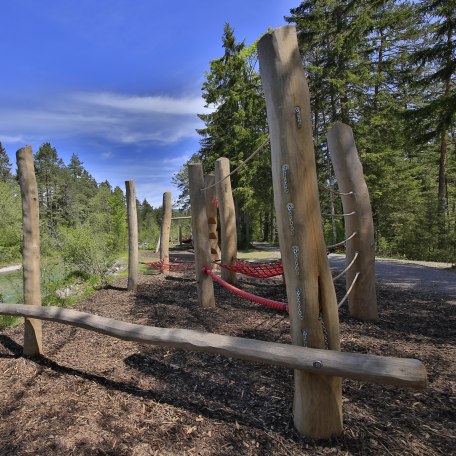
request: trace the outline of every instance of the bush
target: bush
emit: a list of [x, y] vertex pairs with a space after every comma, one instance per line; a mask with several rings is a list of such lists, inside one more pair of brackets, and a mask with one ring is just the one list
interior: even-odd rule
[[76, 228], [68, 228], [62, 231], [62, 238], [63, 242], [62, 249], [62, 254], [66, 270], [68, 274], [79, 275], [85, 279], [92, 277], [97, 278], [100, 283], [105, 283], [110, 269], [113, 265], [114, 261], [111, 251], [108, 246], [109, 241], [102, 235], [94, 233], [89, 226], [83, 226]]

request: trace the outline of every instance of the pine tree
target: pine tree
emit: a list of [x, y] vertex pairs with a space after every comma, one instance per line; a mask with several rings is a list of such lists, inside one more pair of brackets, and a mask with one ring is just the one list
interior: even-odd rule
[[[265, 141], [267, 129], [265, 103], [262, 93], [260, 78], [256, 70], [256, 57], [254, 45], [246, 47], [244, 43], [236, 42], [233, 29], [226, 23], [222, 38], [224, 53], [222, 57], [212, 60], [210, 64], [210, 72], [206, 74], [206, 81], [203, 85], [203, 96], [207, 107], [212, 107], [214, 112], [199, 115], [206, 127], [196, 131], [202, 136], [199, 154], [206, 172], [213, 170], [215, 160], [221, 157], [229, 158], [233, 169], [249, 157], [251, 153]], [[249, 244], [250, 233], [252, 208], [264, 207], [270, 209], [271, 186], [270, 157], [266, 149], [245, 167], [232, 176], [232, 184], [237, 212], [240, 244]], [[254, 191], [260, 188], [258, 181], [261, 181], [261, 191]]]
[[423, 26], [427, 28], [427, 34], [411, 57], [412, 62], [418, 65], [422, 71], [414, 87], [422, 94], [422, 99], [414, 107], [411, 113], [412, 124], [414, 129], [419, 128], [420, 133], [417, 137], [421, 144], [427, 144], [433, 140], [438, 150], [439, 159], [438, 176], [438, 214], [441, 221], [441, 230], [444, 230], [444, 218], [447, 205], [447, 170], [448, 150], [450, 139], [449, 135], [455, 129], [456, 97], [456, 10], [454, 0], [426, 0], [421, 3], [420, 11], [423, 19]]
[[1, 142], [0, 143], [0, 182], [6, 182], [12, 179], [11, 171], [12, 166], [9, 160], [9, 158]]

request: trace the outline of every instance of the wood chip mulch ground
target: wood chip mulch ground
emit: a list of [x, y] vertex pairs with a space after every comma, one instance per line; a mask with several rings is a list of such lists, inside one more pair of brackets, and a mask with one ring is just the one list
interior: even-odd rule
[[[380, 318], [378, 323], [363, 323], [349, 318], [345, 305], [341, 312], [341, 337], [343, 351], [418, 358], [425, 364], [429, 375], [429, 387], [421, 391], [343, 380], [344, 434], [327, 442], [301, 438], [292, 427], [293, 371], [205, 354], [145, 346], [54, 323], [43, 322], [45, 356], [33, 359], [22, 358], [22, 326], [0, 332], [0, 455], [126, 455], [130, 456], [159, 455], [446, 455], [455, 454], [456, 443], [455, 317], [456, 301], [378, 286]], [[290, 343], [288, 317], [237, 298], [215, 284], [217, 308], [208, 310], [198, 307], [195, 283], [190, 273], [175, 273], [165, 276], [152, 272], [141, 276], [137, 293], [126, 292], [126, 279], [119, 279], [75, 307], [80, 310], [121, 320], [155, 326], [194, 329], [263, 340]], [[239, 286], [247, 291], [278, 300], [285, 300], [285, 291], [280, 279], [259, 280], [242, 278]]]

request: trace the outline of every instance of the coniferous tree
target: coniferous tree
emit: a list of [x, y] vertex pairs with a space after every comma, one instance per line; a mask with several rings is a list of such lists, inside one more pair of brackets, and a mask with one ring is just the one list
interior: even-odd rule
[[9, 181], [12, 177], [11, 172], [11, 168], [12, 166], [9, 160], [9, 158], [1, 142], [0, 143], [0, 182], [4, 182]]
[[[196, 131], [202, 136], [199, 154], [206, 172], [213, 171], [215, 160], [221, 157], [229, 158], [233, 169], [249, 157], [267, 138], [267, 130], [265, 104], [259, 75], [256, 70], [256, 51], [254, 45], [248, 48], [242, 43], [236, 42], [233, 29], [226, 23], [222, 38], [224, 53], [222, 57], [212, 60], [203, 87], [203, 97], [207, 106], [214, 109], [212, 113], [199, 115], [206, 127]], [[251, 219], [252, 209], [270, 211], [271, 185], [270, 156], [266, 147], [255, 159], [231, 177], [237, 212], [240, 244], [248, 244], [250, 240]]]
[[420, 12], [422, 16], [421, 26], [425, 28], [426, 34], [419, 43], [419, 47], [411, 56], [412, 62], [419, 65], [420, 72], [413, 86], [421, 96], [418, 102], [414, 105], [409, 117], [413, 130], [420, 132], [414, 136], [420, 144], [426, 146], [432, 141], [438, 151], [438, 213], [440, 225], [440, 242], [442, 243], [445, 227], [445, 211], [447, 207], [448, 189], [447, 173], [448, 169], [448, 152], [450, 141], [450, 134], [455, 131], [456, 95], [456, 12], [454, 0], [426, 0], [421, 3]]

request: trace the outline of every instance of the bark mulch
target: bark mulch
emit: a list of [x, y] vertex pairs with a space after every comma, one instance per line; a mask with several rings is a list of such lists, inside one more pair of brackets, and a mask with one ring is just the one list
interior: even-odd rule
[[[443, 455], [454, 454], [456, 438], [455, 419], [456, 402], [455, 385], [455, 300], [379, 286], [380, 322], [364, 323], [349, 318], [345, 305], [341, 312], [341, 343], [344, 351], [417, 358], [425, 363], [429, 376], [429, 387], [421, 391], [343, 380], [344, 434], [327, 442], [301, 438], [292, 427], [293, 371], [206, 354], [145, 346], [50, 322], [43, 322], [45, 356], [33, 359], [21, 357], [22, 326], [0, 332], [0, 455], [222, 455]], [[190, 273], [175, 273], [165, 276], [153, 272], [141, 276], [137, 293], [126, 292], [126, 279], [120, 279], [75, 306], [80, 310], [121, 320], [163, 327], [187, 328], [290, 344], [288, 317], [233, 296], [215, 284], [217, 308], [206, 310], [198, 307], [195, 283]], [[258, 280], [242, 278], [240, 287], [255, 294], [285, 301], [285, 289], [279, 279]]]

